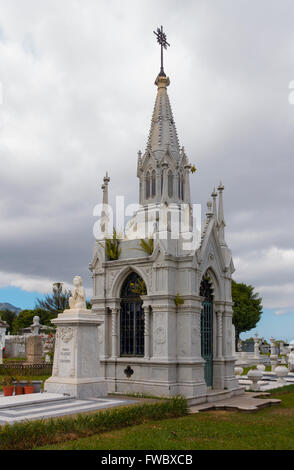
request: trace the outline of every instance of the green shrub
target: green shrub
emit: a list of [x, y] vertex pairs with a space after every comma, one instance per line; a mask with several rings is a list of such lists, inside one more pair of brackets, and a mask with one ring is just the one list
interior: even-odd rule
[[119, 241], [115, 227], [113, 230], [113, 234], [112, 238], [109, 238], [105, 239], [106, 247], [106, 253], [108, 257], [109, 260], [118, 260], [119, 257], [121, 253], [121, 249], [119, 247]]
[[154, 242], [153, 238], [148, 238], [150, 239], [141, 239], [140, 242], [140, 248], [135, 248], [139, 251], [142, 251], [151, 256], [153, 254], [154, 248]]
[[12, 425], [6, 424], [0, 428], [0, 450], [28, 450], [48, 444], [98, 434], [125, 427], [141, 424], [149, 420], [156, 420], [184, 416], [187, 412], [188, 408], [187, 401], [181, 397], [175, 397], [170, 399], [154, 403], [145, 403], [137, 405], [113, 408], [91, 414], [80, 414], [74, 417], [68, 417], [53, 419], [16, 423]]
[[181, 298], [179, 293], [178, 292], [174, 300], [174, 301], [176, 305], [176, 306], [180, 306], [180, 305], [184, 304], [184, 300], [185, 299]]

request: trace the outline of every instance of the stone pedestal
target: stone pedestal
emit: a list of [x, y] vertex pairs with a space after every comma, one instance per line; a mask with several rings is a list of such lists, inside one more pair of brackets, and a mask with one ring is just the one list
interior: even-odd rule
[[45, 391], [53, 393], [61, 393], [70, 395], [79, 398], [89, 398], [105, 396], [107, 394], [105, 382], [100, 373], [100, 365], [98, 335], [98, 327], [102, 322], [98, 318], [91, 310], [83, 309], [69, 309], [58, 315], [58, 318], [52, 321], [57, 327], [53, 369], [52, 377], [45, 382]]
[[260, 358], [259, 341], [259, 339], [257, 335], [254, 338], [254, 357], [258, 359]]
[[289, 372], [294, 372], [294, 350], [291, 350], [289, 355], [288, 358], [288, 366]]
[[278, 363], [278, 356], [273, 354], [270, 356], [271, 370], [273, 372], [274, 372], [276, 367], [277, 367]]
[[252, 390], [255, 391], [259, 391], [260, 389], [260, 385], [258, 382], [262, 379], [263, 373], [263, 372], [259, 370], [255, 370], [251, 369], [248, 373], [247, 375], [248, 379], [252, 381]]
[[34, 335], [27, 337], [26, 346], [27, 362], [33, 364], [40, 364], [42, 361], [42, 355], [43, 349], [42, 340], [41, 336]]
[[284, 384], [282, 383], [287, 383], [285, 379], [286, 376], [287, 378], [288, 372], [289, 372], [287, 367], [283, 366], [278, 366], [275, 368], [275, 372], [278, 378], [278, 382]]

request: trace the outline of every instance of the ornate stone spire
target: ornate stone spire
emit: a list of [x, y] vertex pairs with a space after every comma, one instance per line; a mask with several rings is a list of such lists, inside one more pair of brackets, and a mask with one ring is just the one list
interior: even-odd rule
[[219, 237], [219, 239], [221, 246], [226, 246], [225, 238], [224, 233], [225, 226], [226, 226], [224, 218], [223, 201], [223, 193], [224, 187], [221, 181], [218, 187], [219, 195], [219, 200], [218, 217]]
[[157, 95], [153, 112], [150, 131], [146, 150], [152, 152], [154, 156], [157, 160], [161, 160], [168, 149], [169, 152], [174, 159], [178, 160], [180, 157], [180, 151], [178, 138], [175, 124], [167, 91], [167, 87], [169, 86], [170, 82], [169, 78], [164, 76], [158, 75], [155, 82], [158, 88]]
[[213, 200], [213, 215], [215, 220], [217, 221], [217, 208], [216, 203], [217, 193], [215, 189], [216, 188], [214, 188], [211, 194], [211, 196]]
[[103, 179], [103, 183], [101, 187], [101, 188], [103, 192], [103, 206], [101, 216], [101, 220], [100, 224], [101, 228], [101, 232], [105, 235], [109, 234], [108, 233], [108, 224], [109, 220], [108, 207], [108, 185], [110, 181], [110, 179], [108, 175], [108, 172], [106, 172], [106, 176]]
[[208, 221], [213, 217], [212, 206], [212, 202], [213, 201], [209, 200], [207, 202], [207, 209], [206, 216]]
[[190, 198], [190, 176], [191, 166], [183, 148], [180, 150], [178, 138], [174, 119], [167, 91], [170, 81], [166, 75], [163, 68], [163, 50], [169, 45], [166, 40], [166, 36], [161, 26], [155, 33], [161, 48], [161, 65], [160, 72], [155, 81], [157, 88], [157, 94], [153, 111], [150, 130], [146, 148], [144, 155], [138, 154], [137, 176], [140, 180], [139, 199], [141, 205], [159, 204], [164, 203], [168, 205], [173, 204], [191, 203]]
[[204, 238], [210, 221], [213, 216], [212, 205], [212, 201], [210, 200], [207, 201], [207, 206], [206, 217], [204, 225], [201, 236], [201, 244]]

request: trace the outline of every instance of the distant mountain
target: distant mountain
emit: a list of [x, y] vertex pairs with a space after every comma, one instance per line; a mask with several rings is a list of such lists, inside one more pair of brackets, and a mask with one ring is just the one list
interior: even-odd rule
[[7, 310], [5, 309], [15, 312], [17, 314], [19, 314], [22, 309], [19, 308], [9, 303], [0, 303], [0, 311]]

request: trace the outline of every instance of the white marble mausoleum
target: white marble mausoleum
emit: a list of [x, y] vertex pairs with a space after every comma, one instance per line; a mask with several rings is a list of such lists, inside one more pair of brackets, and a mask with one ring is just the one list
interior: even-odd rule
[[[95, 242], [93, 258], [90, 264], [93, 280], [93, 313], [97, 315], [102, 324], [98, 328], [101, 368], [101, 374], [107, 385], [108, 392], [151, 394], [161, 396], [183, 395], [197, 401], [205, 401], [209, 395], [219, 391], [242, 392], [234, 375], [235, 357], [233, 353], [231, 280], [234, 267], [231, 252], [225, 240], [225, 224], [223, 204], [223, 184], [213, 191], [207, 205], [206, 215], [198, 245], [187, 248], [186, 238], [192, 233], [192, 204], [190, 192], [190, 182], [201, 176], [192, 176], [190, 163], [184, 149], [180, 147], [167, 90], [170, 81], [162, 69], [155, 82], [157, 93], [146, 150], [138, 153], [137, 176], [139, 180], [139, 208], [128, 226], [125, 238], [119, 242], [120, 256], [115, 260], [108, 259], [104, 241]], [[152, 255], [140, 250], [140, 234], [145, 223], [147, 212], [149, 223], [146, 237], [154, 240], [154, 249]], [[173, 236], [173, 216], [182, 222], [177, 238]], [[109, 180], [107, 175], [103, 185], [103, 202], [107, 204]], [[140, 295], [134, 291], [134, 285], [142, 285], [143, 280], [147, 290]], [[103, 223], [103, 230], [107, 233], [107, 224]]]

